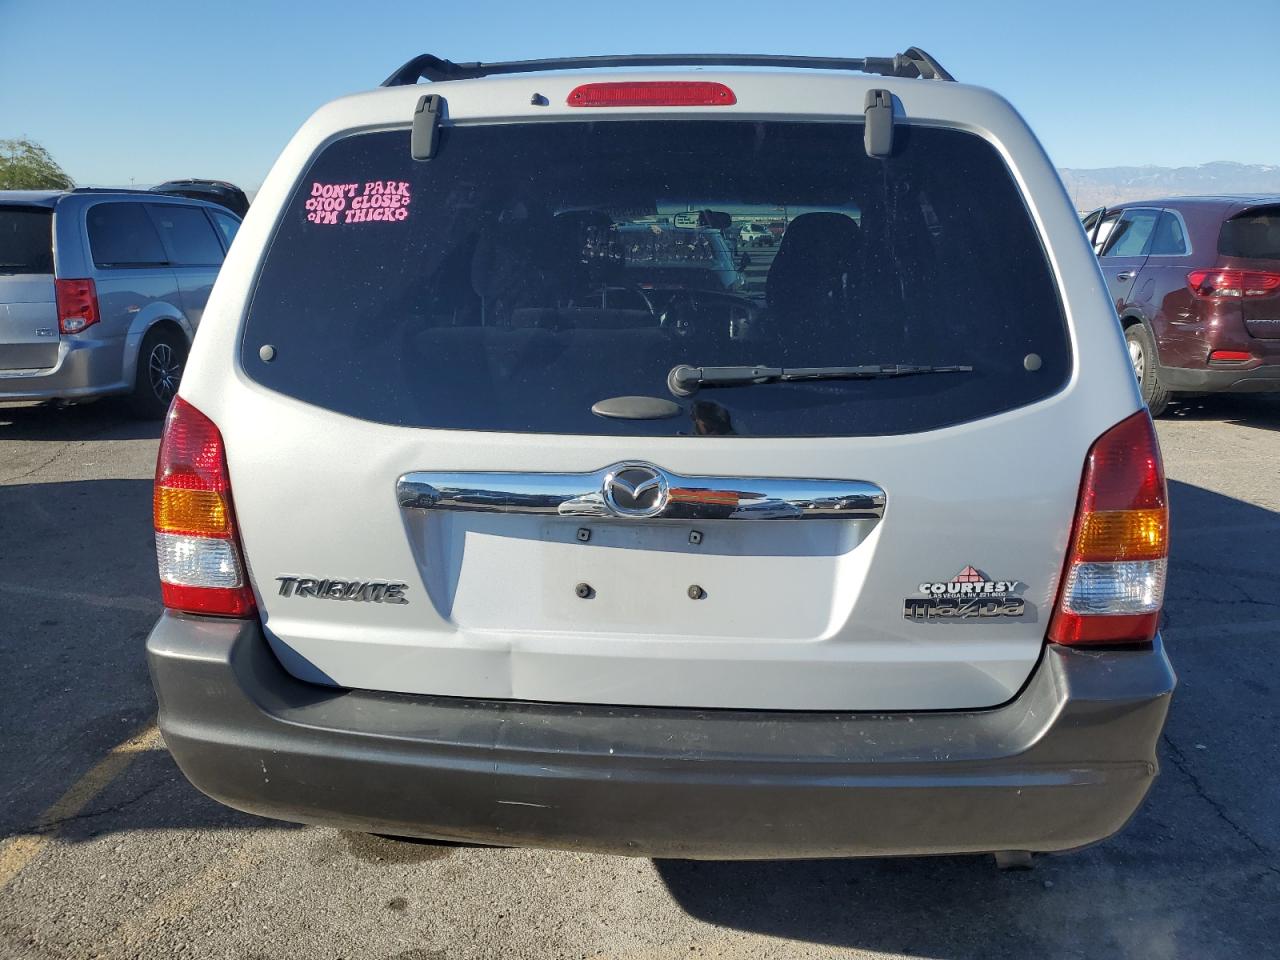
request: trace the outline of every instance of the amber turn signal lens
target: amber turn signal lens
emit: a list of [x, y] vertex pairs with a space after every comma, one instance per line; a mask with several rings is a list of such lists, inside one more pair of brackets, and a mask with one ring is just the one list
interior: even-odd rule
[[1168, 555], [1168, 517], [1166, 508], [1140, 509], [1092, 512], [1082, 517], [1079, 525], [1075, 547], [1075, 555], [1078, 560], [1111, 562], [1131, 560], [1159, 559]]
[[221, 494], [213, 491], [169, 488], [157, 486], [154, 492], [154, 513], [155, 529], [159, 532], [218, 537], [226, 537], [232, 534], [226, 504]]

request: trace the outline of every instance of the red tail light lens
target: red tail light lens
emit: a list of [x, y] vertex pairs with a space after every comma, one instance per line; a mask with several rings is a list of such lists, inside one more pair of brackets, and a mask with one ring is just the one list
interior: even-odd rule
[[256, 602], [247, 578], [236, 529], [223, 441], [215, 424], [193, 406], [178, 396], [170, 407], [157, 461], [153, 503], [154, 523], [163, 601], [167, 608], [195, 613], [237, 617], [256, 616]]
[[1087, 457], [1069, 549], [1058, 600], [1047, 634], [1051, 642], [1070, 645], [1150, 643], [1155, 634], [1163, 601], [1168, 555], [1168, 510], [1165, 477], [1156, 435], [1149, 415], [1144, 409], [1107, 431], [1094, 444]]
[[646, 81], [642, 82], [599, 82], [580, 85], [571, 92], [566, 101], [569, 106], [578, 107], [726, 106], [737, 103], [735, 92], [722, 83], [698, 81]]
[[55, 284], [55, 296], [58, 315], [59, 330], [63, 334], [75, 334], [98, 322], [100, 318], [95, 282], [91, 279], [56, 279]]
[[1280, 273], [1224, 269], [1220, 270], [1194, 270], [1187, 275], [1187, 282], [1193, 294], [1201, 298], [1245, 298], [1270, 296], [1280, 290]]
[[1212, 362], [1245, 362], [1253, 359], [1252, 354], [1246, 351], [1222, 350], [1215, 350], [1210, 352], [1209, 359]]

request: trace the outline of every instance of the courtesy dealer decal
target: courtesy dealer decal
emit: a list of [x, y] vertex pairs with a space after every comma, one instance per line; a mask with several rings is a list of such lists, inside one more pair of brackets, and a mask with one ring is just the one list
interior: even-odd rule
[[916, 621], [950, 620], [984, 618], [1020, 618], [1025, 610], [1025, 601], [1015, 594], [1026, 585], [1016, 580], [992, 580], [972, 565], [968, 565], [949, 581], [921, 582], [917, 591], [924, 596], [905, 598], [903, 618]]
[[409, 181], [377, 180], [360, 183], [329, 183], [313, 182], [310, 197], [305, 201], [306, 218], [309, 222], [324, 225], [402, 221], [408, 219], [411, 194]]

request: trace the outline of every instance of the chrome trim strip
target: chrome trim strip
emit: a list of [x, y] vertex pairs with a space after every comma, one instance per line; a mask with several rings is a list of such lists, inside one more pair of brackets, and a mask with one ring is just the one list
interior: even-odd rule
[[[821, 479], [688, 477], [672, 474], [644, 462], [622, 462], [592, 473], [414, 472], [403, 475], [397, 482], [397, 500], [403, 509], [470, 511], [624, 520], [658, 519], [675, 520], [802, 520], [810, 519], [879, 520], [883, 515], [886, 497], [883, 489], [866, 481]], [[643, 496], [648, 491], [656, 491], [651, 502], [634, 501], [626, 507], [618, 503], [618, 476], [629, 473], [639, 479], [649, 474], [659, 482], [623, 482], [623, 500], [633, 487]]]

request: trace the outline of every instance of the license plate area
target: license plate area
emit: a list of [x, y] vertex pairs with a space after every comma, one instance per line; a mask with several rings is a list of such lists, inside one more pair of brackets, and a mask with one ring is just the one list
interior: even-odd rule
[[427, 591], [440, 615], [464, 631], [589, 633], [632, 638], [637, 636], [788, 640], [819, 639], [844, 620], [855, 591], [840, 586], [862, 582], [858, 546], [876, 526], [870, 519], [787, 524], [765, 521], [608, 521], [529, 515], [441, 512], [416, 514], [410, 523]]

